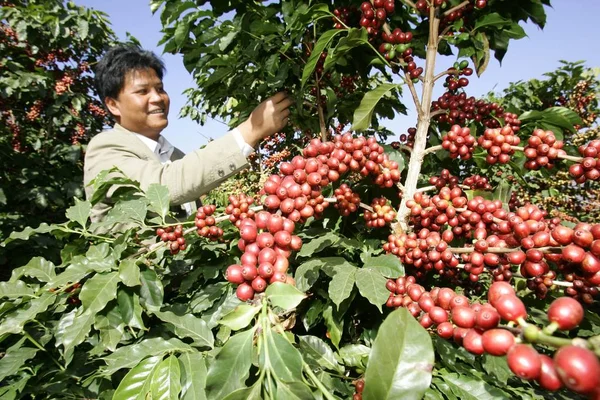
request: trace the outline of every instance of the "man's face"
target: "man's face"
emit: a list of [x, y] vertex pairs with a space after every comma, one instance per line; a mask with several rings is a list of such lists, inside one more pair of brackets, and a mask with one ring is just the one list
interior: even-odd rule
[[168, 116], [170, 100], [168, 95], [164, 89], [162, 82], [153, 69], [148, 68], [141, 70], [136, 70], [127, 74], [124, 85], [117, 99], [107, 98], [106, 103], [109, 109], [119, 124], [130, 131], [144, 135], [152, 139], [157, 140], [161, 131], [168, 125]]

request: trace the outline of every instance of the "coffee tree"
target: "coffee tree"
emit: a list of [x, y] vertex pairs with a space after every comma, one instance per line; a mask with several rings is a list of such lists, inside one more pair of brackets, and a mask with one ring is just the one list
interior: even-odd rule
[[[510, 188], [471, 172], [479, 165], [533, 169], [566, 168], [577, 184], [598, 179], [596, 140], [576, 150], [562, 142], [563, 129], [582, 123], [580, 117], [566, 108], [550, 108], [534, 115], [466, 95], [469, 76], [483, 73], [492, 53], [501, 60], [511, 40], [525, 36], [519, 22], [545, 23], [544, 1], [380, 1], [337, 4], [297, 1], [279, 3], [238, 1], [186, 2], [152, 1], [153, 11], [161, 10], [166, 50], [180, 53], [198, 81], [185, 112], [200, 119], [217, 115], [236, 124], [261, 97], [286, 88], [297, 100], [289, 130], [271, 139], [257, 162], [265, 167], [256, 192], [233, 192], [222, 207], [205, 203], [188, 222], [170, 218], [167, 189], [154, 184], [145, 192], [115, 169], [95, 178], [93, 197], [66, 210], [67, 222], [12, 233], [3, 246], [49, 234], [65, 241], [59, 264], [37, 255], [0, 285], [3, 302], [0, 327], [4, 356], [0, 361], [0, 377], [6, 397], [166, 398], [205, 399], [595, 398], [600, 381], [598, 301], [600, 225], [564, 221], [529, 203], [509, 212]], [[384, 144], [380, 137], [359, 133], [379, 130], [378, 119], [407, 109], [400, 95], [404, 86], [417, 114], [416, 127], [400, 134], [398, 143]], [[90, 208], [116, 183], [115, 205], [102, 222], [89, 223]], [[459, 58], [453, 68], [436, 71], [436, 57], [455, 52]], [[436, 83], [446, 88], [438, 99], [432, 95]]]
[[[103, 14], [76, 6], [72, 2], [56, 1], [7, 1], [0, 2], [0, 151], [1, 155], [0, 222], [0, 238], [5, 239], [11, 232], [39, 222], [41, 214], [45, 222], [61, 222], [65, 211], [72, 203], [73, 196], [83, 196], [82, 177], [83, 147], [92, 135], [100, 131], [110, 122], [100, 102], [96, 99], [90, 69], [105, 48], [116, 40]], [[0, 265], [6, 270], [28, 260], [19, 258], [20, 250], [10, 254], [0, 250]], [[47, 244], [37, 242], [38, 246], [48, 248]]]

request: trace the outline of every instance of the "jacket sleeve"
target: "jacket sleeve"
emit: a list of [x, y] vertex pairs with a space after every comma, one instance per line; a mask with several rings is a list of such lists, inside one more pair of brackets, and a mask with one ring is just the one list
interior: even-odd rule
[[219, 139], [212, 141], [205, 147], [188, 154], [182, 158], [169, 164], [161, 164], [159, 160], [143, 156], [143, 143], [139, 142], [139, 146], [134, 146], [139, 139], [133, 136], [127, 140], [120, 141], [117, 137], [111, 137], [111, 131], [97, 136], [89, 144], [86, 152], [84, 170], [84, 181], [86, 185], [100, 172], [116, 166], [130, 178], [139, 182], [143, 190], [147, 189], [150, 184], [157, 183], [168, 187], [171, 203], [177, 205], [196, 200], [203, 194], [214, 188], [231, 175], [238, 172], [247, 166], [247, 160], [243, 155], [232, 134], [228, 133]]

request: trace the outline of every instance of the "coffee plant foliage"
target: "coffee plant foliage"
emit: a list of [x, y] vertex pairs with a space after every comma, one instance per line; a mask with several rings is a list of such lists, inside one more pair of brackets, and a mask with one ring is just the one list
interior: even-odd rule
[[[116, 39], [104, 14], [77, 6], [71, 2], [52, 0], [48, 1], [21, 0], [0, 2], [0, 155], [0, 182], [0, 238], [5, 239], [13, 230], [20, 230], [42, 220], [49, 222], [63, 221], [65, 211], [72, 203], [72, 197], [83, 197], [82, 176], [83, 150], [90, 137], [111, 123], [95, 94], [91, 68], [103, 52]], [[10, 255], [0, 249], [0, 263], [5, 269], [17, 266], [28, 259], [21, 259], [17, 250]], [[37, 243], [42, 248], [47, 244]]]
[[[151, 1], [152, 11], [161, 13], [166, 51], [180, 53], [197, 83], [183, 112], [201, 122], [210, 115], [237, 124], [263, 97], [284, 89], [296, 100], [289, 128], [262, 143], [251, 179], [228, 181], [220, 195], [208, 195], [194, 217], [182, 222], [171, 217], [167, 188], [152, 184], [145, 192], [116, 169], [99, 174], [92, 183], [95, 192], [90, 200], [78, 200], [65, 211], [66, 222], [39, 225], [10, 233], [2, 248], [55, 237], [61, 243], [56, 260], [33, 248], [28, 260], [0, 284], [0, 377], [2, 398], [193, 399], [404, 399], [593, 398], [600, 383], [598, 293], [600, 282], [600, 225], [578, 224], [554, 217], [531, 204], [510, 208], [511, 186], [492, 179], [496, 174], [525, 175], [547, 165], [568, 170], [579, 183], [595, 180], [597, 143], [592, 141], [580, 150], [561, 142], [565, 131], [573, 131], [583, 118], [570, 108], [513, 109], [498, 100], [469, 98], [468, 75], [484, 73], [492, 55], [501, 61], [512, 40], [523, 38], [525, 22], [544, 26], [546, 0], [420, 1], [324, 2]], [[415, 127], [392, 138], [377, 121], [415, 109]], [[115, 184], [114, 205], [102, 222], [90, 223], [90, 211]], [[435, 71], [438, 54], [456, 54], [458, 63], [450, 70]], [[439, 99], [431, 97], [435, 83], [447, 88]]]

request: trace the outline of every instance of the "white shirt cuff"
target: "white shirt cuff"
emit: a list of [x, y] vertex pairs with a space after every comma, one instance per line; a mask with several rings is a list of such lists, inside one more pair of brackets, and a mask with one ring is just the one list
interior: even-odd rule
[[246, 143], [242, 136], [241, 132], [236, 128], [234, 128], [231, 132], [242, 153], [246, 158], [253, 154], [255, 150], [253, 147]]

